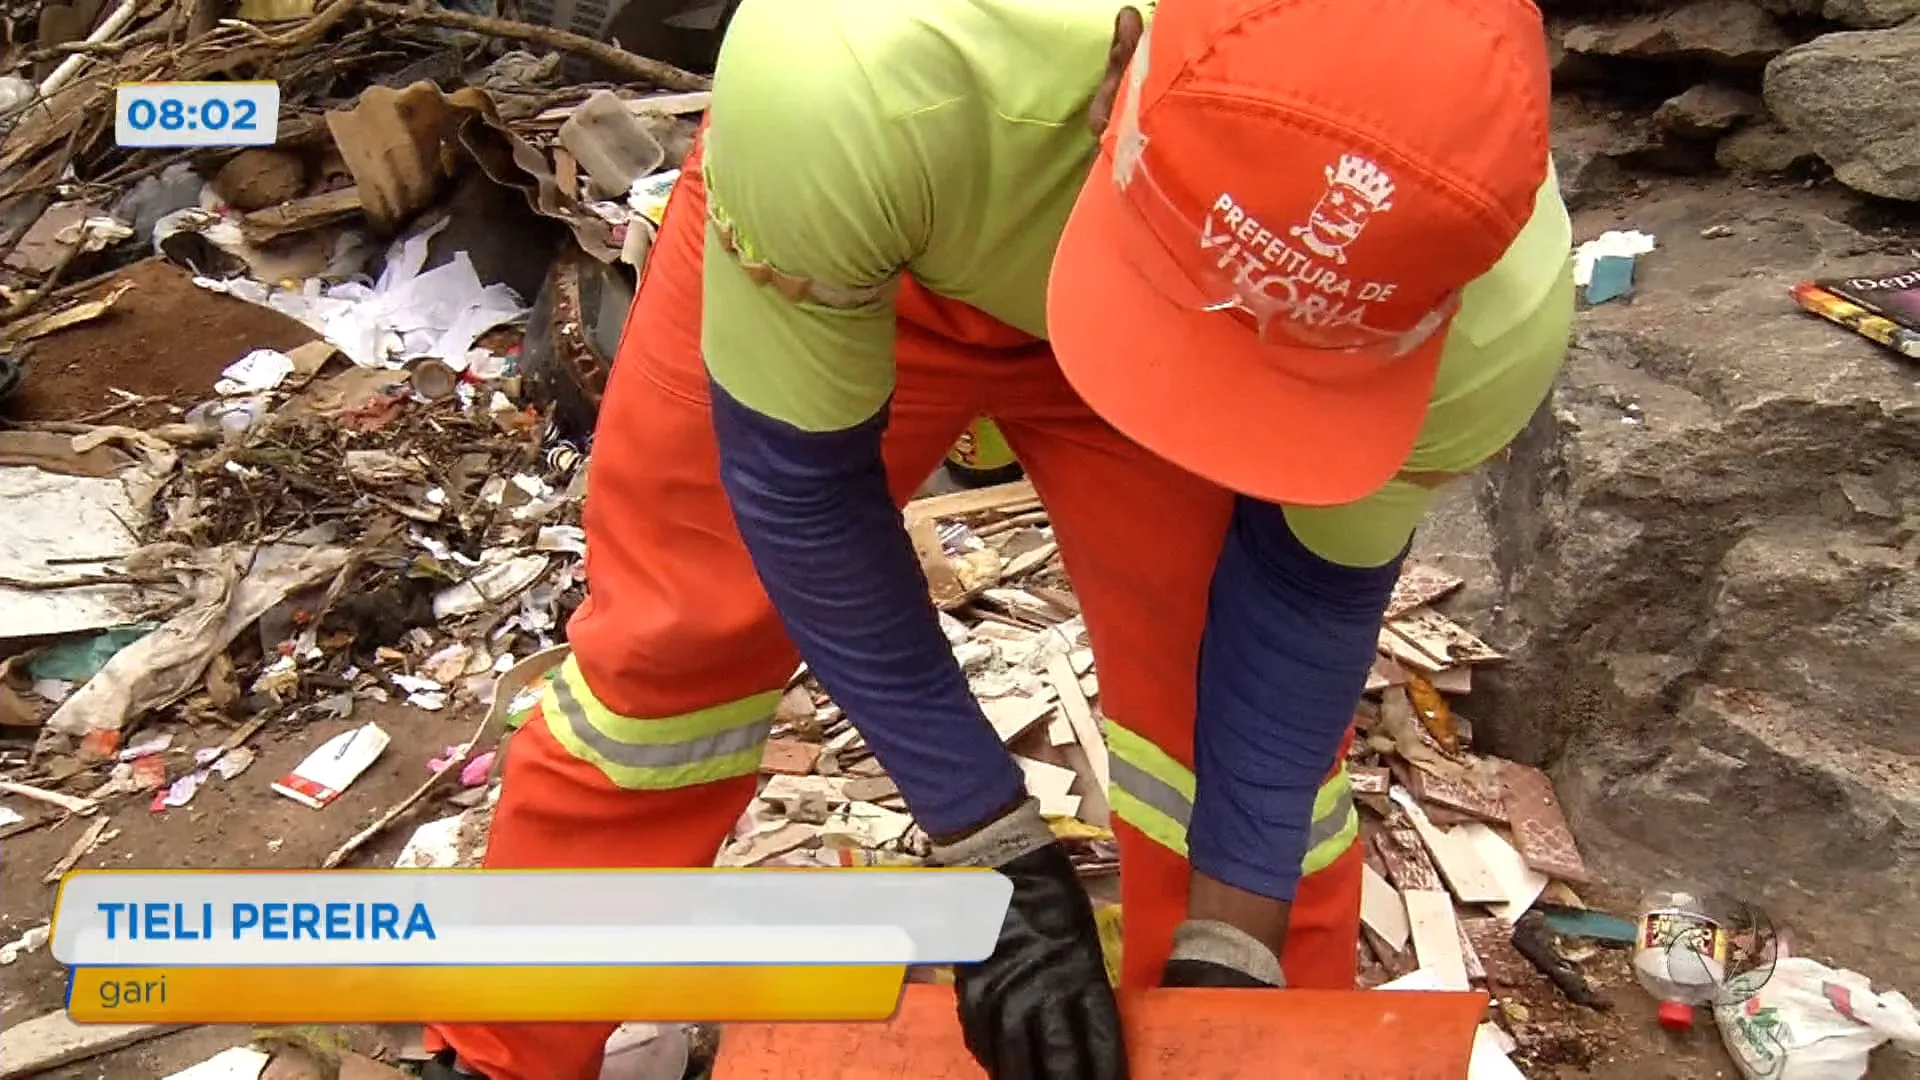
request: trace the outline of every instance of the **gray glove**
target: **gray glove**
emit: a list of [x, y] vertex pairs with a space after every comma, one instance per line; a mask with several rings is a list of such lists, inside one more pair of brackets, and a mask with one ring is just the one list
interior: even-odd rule
[[1176, 927], [1172, 952], [1163, 970], [1162, 985], [1166, 987], [1280, 988], [1285, 986], [1285, 978], [1277, 957], [1260, 941], [1230, 924], [1221, 921], [1188, 919]]

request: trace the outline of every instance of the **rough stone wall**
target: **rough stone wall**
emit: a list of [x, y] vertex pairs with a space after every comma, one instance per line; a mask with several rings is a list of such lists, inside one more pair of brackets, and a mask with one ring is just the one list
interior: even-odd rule
[[1746, 176], [1798, 175], [1825, 169], [1853, 189], [1884, 199], [1920, 200], [1920, 0], [1690, 0], [1633, 4], [1546, 0], [1556, 86], [1588, 96], [1585, 103], [1568, 103], [1561, 117], [1561, 166], [1577, 201], [1612, 195], [1632, 181], [1622, 166], [1692, 175], [1722, 168]]
[[1578, 234], [1629, 226], [1658, 235], [1662, 246], [1644, 260], [1635, 299], [1583, 312], [1567, 371], [1550, 404], [1499, 465], [1427, 532], [1428, 550], [1453, 548], [1456, 569], [1485, 571], [1466, 600], [1487, 632], [1517, 658], [1505, 673], [1477, 688], [1468, 711], [1494, 752], [1549, 764], [1589, 857], [1622, 884], [1675, 878], [1739, 895], [1800, 928], [1821, 950], [1877, 978], [1920, 987], [1920, 937], [1907, 920], [1920, 886], [1920, 600], [1920, 370], [1874, 345], [1795, 310], [1786, 289], [1809, 276], [1883, 271], [1920, 246], [1920, 232], [1861, 232], [1859, 200], [1832, 187], [1749, 189], [1725, 183], [1656, 185], [1643, 196], [1588, 216]]

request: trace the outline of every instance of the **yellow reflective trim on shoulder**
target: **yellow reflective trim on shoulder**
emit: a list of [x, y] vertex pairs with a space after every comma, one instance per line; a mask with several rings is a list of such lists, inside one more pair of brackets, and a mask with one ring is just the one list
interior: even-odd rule
[[550, 732], [573, 756], [594, 765], [615, 784], [623, 788], [649, 790], [681, 788], [751, 774], [759, 768], [780, 689], [676, 716], [649, 719], [620, 715], [597, 701], [571, 656], [543, 694], [542, 711]]

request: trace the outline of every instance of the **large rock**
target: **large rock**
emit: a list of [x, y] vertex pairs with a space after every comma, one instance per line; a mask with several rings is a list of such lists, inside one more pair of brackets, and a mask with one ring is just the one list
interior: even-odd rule
[[1576, 233], [1631, 226], [1657, 235], [1661, 246], [1642, 261], [1635, 298], [1584, 312], [1562, 385], [1478, 493], [1496, 577], [1479, 628], [1516, 659], [1502, 675], [1479, 681], [1465, 708], [1494, 752], [1549, 764], [1589, 860], [1621, 886], [1676, 878], [1740, 896], [1799, 929], [1811, 948], [1894, 986], [1920, 987], [1920, 930], [1889, 913], [1910, 910], [1920, 878], [1920, 701], [1912, 683], [1920, 648], [1920, 386], [1911, 362], [1793, 307], [1786, 289], [1809, 274], [1880, 273], [1909, 261], [1918, 236], [1865, 237], [1839, 221], [1848, 208], [1833, 191], [1744, 191], [1730, 185], [1673, 191], [1602, 212]]
[[1750, 178], [1763, 178], [1791, 172], [1811, 165], [1818, 159], [1805, 140], [1772, 121], [1747, 124], [1719, 141], [1715, 153], [1716, 162], [1723, 168], [1739, 176]]
[[1715, 164], [1713, 142], [1696, 137], [1681, 137], [1662, 129], [1652, 118], [1596, 107], [1565, 94], [1556, 97], [1552, 129], [1553, 155], [1568, 205], [1577, 208], [1597, 204], [1639, 184], [1630, 170], [1648, 170], [1687, 176], [1711, 170]]
[[1826, 0], [1819, 12], [1825, 19], [1851, 27], [1867, 29], [1896, 26], [1920, 15], [1920, 0]]
[[1758, 69], [1793, 43], [1767, 12], [1746, 0], [1692, 0], [1669, 10], [1646, 13], [1609, 21], [1574, 26], [1562, 35], [1561, 44], [1569, 53], [1633, 60], [1702, 62], [1725, 69], [1746, 70]]
[[1869, 29], [1895, 26], [1920, 15], [1920, 0], [1759, 0], [1761, 6], [1776, 15], [1795, 18], [1818, 18], [1852, 28]]
[[1685, 139], [1711, 139], [1727, 133], [1742, 123], [1761, 114], [1764, 108], [1759, 98], [1740, 90], [1715, 84], [1702, 84], [1691, 88], [1662, 103], [1652, 116], [1654, 126], [1663, 133]]
[[1844, 184], [1866, 193], [1886, 198], [1920, 200], [1920, 23], [1894, 29], [1828, 34], [1783, 53], [1767, 66], [1764, 83], [1765, 101], [1770, 111], [1783, 125], [1805, 139]]

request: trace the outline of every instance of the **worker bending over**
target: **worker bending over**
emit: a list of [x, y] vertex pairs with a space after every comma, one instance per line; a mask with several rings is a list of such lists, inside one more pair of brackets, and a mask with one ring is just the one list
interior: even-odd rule
[[[709, 866], [751, 797], [774, 706], [802, 657], [896, 782], [942, 864], [998, 868], [1015, 887], [994, 955], [956, 972], [966, 1044], [995, 1078], [1125, 1077], [1125, 1052], [1087, 898], [950, 652], [898, 510], [975, 416], [996, 422], [1044, 500], [1098, 660], [1122, 864], [1123, 985], [1353, 988], [1362, 862], [1344, 752], [1397, 570], [1436, 487], [1502, 450], [1543, 400], [1564, 356], [1572, 305], [1569, 223], [1548, 164], [1548, 73], [1539, 11], [1525, 0], [1168, 0], [1148, 19], [1109, 0], [745, 0], [722, 46], [704, 143], [685, 164], [628, 322], [601, 413], [586, 502], [590, 595], [569, 626], [572, 653], [512, 745], [485, 865], [496, 868]], [[610, 1024], [439, 1025], [437, 1075], [519, 1080], [593, 1078]]]

